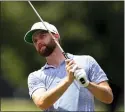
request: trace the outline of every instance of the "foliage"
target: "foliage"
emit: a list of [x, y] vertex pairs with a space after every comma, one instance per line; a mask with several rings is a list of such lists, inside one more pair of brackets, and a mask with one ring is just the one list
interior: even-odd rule
[[[124, 61], [124, 53], [123, 55], [124, 45], [123, 41], [124, 39], [124, 2], [120, 1], [71, 1], [73, 2], [65, 1], [31, 1], [43, 19], [44, 20], [49, 22], [55, 25], [59, 31], [61, 38], [62, 42], [62, 46], [66, 52], [69, 52], [75, 54], [81, 54], [92, 55], [97, 61], [106, 73], [109, 78], [111, 82], [123, 88], [124, 72], [123, 65]], [[6, 83], [15, 89], [14, 92], [20, 86], [23, 88], [27, 88], [27, 77], [29, 73], [34, 71], [40, 68], [44, 65], [45, 61], [42, 57], [40, 57], [32, 45], [29, 45], [24, 42], [23, 38], [25, 34], [30, 28], [34, 23], [40, 21], [30, 6], [27, 1], [1, 1], [1, 29], [2, 27], [1, 39], [2, 43], [1, 44], [1, 62], [2, 76], [0, 79], [4, 79]]]

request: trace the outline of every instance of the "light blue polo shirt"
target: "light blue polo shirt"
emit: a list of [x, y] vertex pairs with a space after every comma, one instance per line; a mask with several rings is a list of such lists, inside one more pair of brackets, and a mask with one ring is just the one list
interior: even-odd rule
[[[47, 111], [94, 111], [94, 97], [88, 89], [80, 86], [76, 80], [74, 80], [74, 81], [64, 93], [53, 105], [53, 106], [46, 110]], [[32, 95], [34, 91], [40, 88], [44, 88], [47, 90], [49, 90], [57, 86], [60, 81], [66, 76], [65, 61], [64, 61], [57, 67], [55, 67], [51, 65], [46, 64], [39, 70], [31, 73], [28, 78], [28, 85], [30, 98]], [[75, 60], [76, 63], [85, 70], [87, 77], [90, 82], [100, 83], [100, 82], [108, 80], [107, 76], [106, 75], [94, 58], [88, 55], [76, 55], [68, 54], [69, 57]]]

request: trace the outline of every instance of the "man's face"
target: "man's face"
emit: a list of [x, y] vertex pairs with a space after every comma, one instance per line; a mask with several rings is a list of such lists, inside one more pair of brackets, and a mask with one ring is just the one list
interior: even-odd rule
[[52, 38], [49, 33], [44, 31], [45, 32], [41, 31], [39, 31], [34, 34], [32, 40], [33, 38], [33, 42], [36, 49], [41, 56], [46, 57], [50, 55], [54, 50], [56, 48], [56, 44], [54, 40]]

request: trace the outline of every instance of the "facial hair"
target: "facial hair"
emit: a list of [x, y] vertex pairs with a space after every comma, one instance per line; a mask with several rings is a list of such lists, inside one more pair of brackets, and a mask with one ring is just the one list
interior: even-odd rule
[[49, 44], [44, 45], [45, 47], [45, 49], [41, 50], [38, 51], [41, 56], [46, 57], [47, 57], [52, 54], [52, 53], [56, 47], [56, 45], [55, 41], [51, 38], [49, 42], [47, 43]]

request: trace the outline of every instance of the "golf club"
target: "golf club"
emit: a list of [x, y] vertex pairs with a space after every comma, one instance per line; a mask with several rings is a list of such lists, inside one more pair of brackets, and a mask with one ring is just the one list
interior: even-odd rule
[[[48, 32], [51, 36], [60, 49], [62, 53], [66, 59], [69, 59], [68, 56], [64, 51], [58, 42], [52, 34], [48, 29], [46, 25], [45, 26], [44, 22], [34, 7], [30, 1], [28, 1], [28, 2], [34, 11], [41, 21], [47, 30]], [[83, 76], [83, 73], [79, 74], [79, 75], [77, 79], [82, 86], [85, 82], [85, 80]]]
[[48, 32], [51, 36], [60, 49], [65, 58], [68, 59], [68, 56], [67, 55], [62, 48], [55, 38], [52, 34], [48, 29], [46, 25], [45, 26], [44, 22], [34, 7], [30, 1], [28, 1], [28, 2], [34, 11], [41, 21], [47, 30]]

